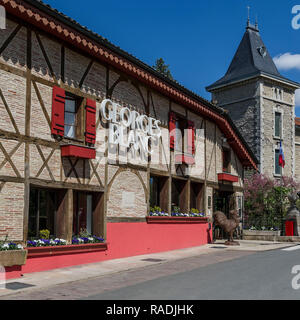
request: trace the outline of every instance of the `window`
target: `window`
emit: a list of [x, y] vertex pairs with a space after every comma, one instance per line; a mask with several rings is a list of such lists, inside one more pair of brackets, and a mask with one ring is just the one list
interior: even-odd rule
[[54, 190], [33, 188], [33, 186], [30, 190], [29, 215], [28, 237], [39, 237], [39, 231], [47, 229], [50, 231], [50, 235], [55, 236], [55, 216], [57, 204], [57, 192]]
[[274, 170], [275, 175], [281, 175], [282, 171], [282, 167], [280, 166], [279, 165], [279, 157], [280, 151], [281, 150], [277, 149], [275, 151], [275, 172]]
[[201, 212], [203, 212], [203, 195], [204, 185], [200, 183], [192, 182], [190, 184], [190, 207], [191, 209], [194, 208], [200, 211]]
[[168, 197], [169, 191], [169, 179], [168, 177], [156, 176], [151, 175], [150, 180], [150, 206], [152, 207], [159, 206], [162, 210], [167, 212], [168, 210], [169, 196]]
[[230, 167], [231, 155], [230, 150], [223, 148], [222, 153], [223, 172], [230, 173]]
[[64, 136], [70, 138], [76, 138], [76, 111], [77, 113], [76, 99], [70, 96], [66, 96], [65, 104], [64, 121]]
[[187, 212], [188, 210], [187, 204], [188, 202], [188, 189], [187, 187], [188, 185], [186, 180], [176, 179], [172, 179], [172, 192], [171, 196], [172, 202], [172, 211], [173, 211], [177, 208], [182, 212]]
[[159, 188], [159, 182], [158, 177], [155, 177], [151, 176], [150, 179], [150, 206], [152, 207], [156, 206], [160, 206]]
[[94, 145], [96, 138], [96, 101], [91, 99], [84, 99], [80, 97], [64, 91], [64, 89], [57, 87], [53, 87], [52, 110], [51, 132], [56, 138], [63, 137], [78, 140], [84, 142], [89, 146]]
[[172, 112], [171, 111], [169, 121], [170, 143], [170, 148], [174, 150], [179, 154], [186, 154], [192, 157], [195, 153], [195, 129], [194, 122], [188, 120]]
[[87, 233], [92, 234], [93, 232], [93, 195], [85, 192], [74, 191], [74, 201], [73, 224], [73, 233], [77, 235], [79, 235], [81, 231], [87, 231]]
[[282, 114], [279, 112], [275, 112], [275, 121], [274, 119], [275, 123], [274, 129], [275, 133], [274, 131], [274, 136], [277, 137], [281, 138], [282, 134]]
[[184, 131], [187, 127], [187, 123], [185, 119], [179, 118], [177, 116], [176, 123], [176, 131], [175, 146], [175, 150], [181, 152], [185, 152], [184, 145]]

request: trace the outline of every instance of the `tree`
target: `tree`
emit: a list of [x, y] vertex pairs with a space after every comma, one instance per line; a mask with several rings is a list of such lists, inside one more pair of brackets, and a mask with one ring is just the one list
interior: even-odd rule
[[282, 177], [282, 181], [273, 179], [262, 174], [255, 174], [249, 179], [245, 179], [245, 189], [244, 193], [245, 201], [245, 215], [244, 226], [248, 227], [253, 226], [256, 228], [276, 228], [280, 229], [282, 225], [282, 220], [286, 213], [289, 206], [289, 202], [287, 197], [289, 193], [297, 191], [299, 187], [299, 184], [289, 177]]
[[157, 59], [154, 66], [153, 67], [155, 70], [172, 80], [173, 80], [173, 78], [169, 69], [169, 65], [166, 65], [163, 59], [164, 58], [160, 58], [158, 59]]

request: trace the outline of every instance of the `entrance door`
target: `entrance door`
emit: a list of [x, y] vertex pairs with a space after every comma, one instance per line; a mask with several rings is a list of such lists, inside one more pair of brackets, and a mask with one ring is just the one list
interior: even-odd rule
[[[214, 201], [213, 212], [220, 211], [224, 213], [228, 219], [230, 218], [229, 213], [231, 210], [235, 209], [235, 199], [234, 194], [233, 192], [221, 191], [215, 191], [214, 196]], [[213, 232], [213, 236], [214, 240], [217, 239], [225, 239], [227, 236], [225, 232], [218, 226], [214, 225]]]

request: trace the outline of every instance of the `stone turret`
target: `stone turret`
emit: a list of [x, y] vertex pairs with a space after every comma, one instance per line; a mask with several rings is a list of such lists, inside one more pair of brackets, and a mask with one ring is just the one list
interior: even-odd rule
[[227, 110], [234, 122], [260, 162], [260, 171], [270, 176], [280, 177], [280, 167], [276, 166], [277, 162], [280, 139], [282, 139], [282, 144], [285, 155], [286, 166], [283, 170], [282, 174], [286, 176], [294, 176], [295, 170], [295, 98], [295, 90], [300, 88], [299, 84], [283, 77], [278, 71], [274, 62], [262, 40], [258, 28], [258, 24], [252, 25], [248, 19], [246, 30], [232, 61], [225, 75], [220, 79], [206, 88], [212, 95], [212, 100], [216, 101], [217, 105]]

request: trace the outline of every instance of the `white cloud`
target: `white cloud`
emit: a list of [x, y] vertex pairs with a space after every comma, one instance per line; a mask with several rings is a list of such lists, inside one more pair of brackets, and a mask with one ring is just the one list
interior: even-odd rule
[[299, 89], [295, 91], [295, 105], [296, 107], [300, 107], [300, 89]]
[[288, 53], [281, 54], [276, 56], [273, 58], [274, 62], [278, 69], [283, 70], [287, 70], [296, 69], [300, 70], [300, 54], [292, 54], [288, 52]]

